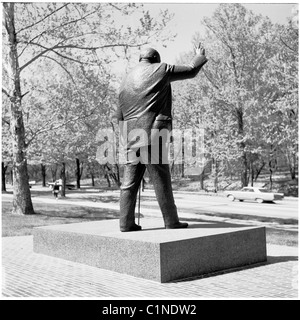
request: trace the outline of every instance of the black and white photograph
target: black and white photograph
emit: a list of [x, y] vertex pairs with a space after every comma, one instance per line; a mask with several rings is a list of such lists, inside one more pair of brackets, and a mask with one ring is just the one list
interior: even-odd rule
[[1, 146], [2, 166], [1, 229], [2, 233], [1, 288], [2, 300], [98, 300], [97, 317], [118, 316], [123, 318], [202, 315], [201, 300], [298, 300], [298, 202], [299, 6], [299, 2], [171, 2], [167, 1], [135, 2], [76, 1], [72, 2], [15, 2], [2, 2], [2, 125]]

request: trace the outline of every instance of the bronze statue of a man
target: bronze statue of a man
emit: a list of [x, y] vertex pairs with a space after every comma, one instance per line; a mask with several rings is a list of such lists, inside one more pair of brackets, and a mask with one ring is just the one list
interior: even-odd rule
[[[189, 225], [179, 221], [173, 195], [169, 165], [163, 158], [167, 148], [167, 144], [158, 139], [153, 139], [153, 131], [157, 132], [163, 129], [172, 130], [172, 103], [171, 82], [195, 77], [206, 62], [205, 49], [199, 44], [194, 57], [188, 65], [171, 65], [161, 62], [159, 53], [155, 49], [149, 48], [144, 50], [140, 55], [139, 63], [125, 77], [120, 88], [117, 119], [127, 126], [127, 132], [142, 132], [146, 134], [138, 134], [138, 139], [131, 139], [126, 147], [126, 160], [120, 198], [120, 230], [124, 232], [141, 230], [141, 226], [135, 224], [135, 209], [138, 190], [146, 168], [152, 180], [157, 200], [161, 210], [166, 228], [170, 229], [177, 228], [185, 228]], [[158, 148], [153, 148], [156, 143]]]

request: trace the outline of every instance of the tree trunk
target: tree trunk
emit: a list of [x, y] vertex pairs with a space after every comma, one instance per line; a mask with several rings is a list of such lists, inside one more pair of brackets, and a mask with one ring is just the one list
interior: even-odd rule
[[113, 166], [114, 172], [114, 178], [115, 182], [119, 188], [121, 186], [120, 175], [119, 165], [118, 164], [114, 164]]
[[57, 169], [57, 165], [56, 163], [54, 168], [53, 168], [52, 164], [50, 168], [51, 170], [52, 182], [56, 181]]
[[110, 186], [111, 186], [109, 181], [109, 177], [108, 176], [112, 177], [111, 178], [119, 188], [121, 186], [120, 177], [119, 168], [118, 164], [113, 164], [111, 169], [106, 163], [105, 166], [105, 171], [107, 176], [105, 176], [108, 182], [110, 188]]
[[172, 162], [171, 160], [170, 167], [171, 176], [174, 177], [174, 172], [175, 164], [173, 163], [175, 163], [174, 159]]
[[199, 174], [200, 184], [200, 190], [204, 190], [204, 169], [200, 175]]
[[243, 143], [242, 142], [241, 146], [243, 150], [242, 153], [242, 168], [241, 179], [242, 187], [246, 187], [247, 186], [249, 181], [248, 180], [248, 168], [247, 155], [245, 151], [244, 152], [245, 144]]
[[20, 72], [18, 58], [16, 34], [14, 20], [14, 3], [3, 3], [5, 22], [5, 27], [8, 45], [5, 45], [8, 55], [7, 54], [8, 61], [7, 65], [8, 77], [10, 80], [9, 86], [10, 92], [10, 117], [13, 161], [13, 206], [12, 213], [20, 215], [27, 214], [34, 214], [34, 211], [31, 198], [27, 165], [26, 153], [27, 146], [25, 142], [25, 130], [23, 120], [22, 107], [21, 102], [22, 98], [20, 80]]
[[[248, 167], [247, 154], [245, 151], [246, 146], [244, 142], [240, 142], [241, 158], [242, 167], [241, 176], [241, 181], [242, 187], [246, 187], [248, 184]], [[236, 110], [236, 114], [238, 125], [238, 133], [241, 138], [245, 137], [244, 136], [244, 126], [243, 111], [240, 103]]]
[[296, 171], [294, 166], [290, 166], [290, 172], [292, 181], [293, 180], [295, 180], [296, 176]]
[[83, 170], [83, 166], [79, 159], [77, 157], [76, 160], [76, 168], [75, 173], [76, 177], [77, 189], [80, 189], [80, 182]]
[[296, 166], [297, 162], [296, 159], [296, 155], [294, 154], [292, 154], [291, 157], [288, 157], [289, 166], [289, 170], [291, 175], [291, 179], [293, 180], [296, 179]]
[[184, 136], [182, 136], [182, 157], [181, 172], [181, 176], [183, 179], [185, 175], [184, 168], [185, 161], [184, 158], [185, 160], [184, 155], [185, 157], [184, 150]]
[[255, 179], [253, 180], [257, 181], [258, 177], [260, 174], [266, 163], [264, 161], [261, 166], [260, 165], [259, 169], [256, 170]]
[[254, 183], [254, 166], [253, 162], [251, 162], [250, 167], [250, 175], [251, 183], [251, 187], [253, 187]]
[[105, 177], [107, 181], [108, 185], [108, 189], [109, 188], [111, 187], [111, 183], [109, 178], [109, 174], [107, 173], [105, 173]]
[[6, 164], [6, 167], [3, 161], [2, 163], [2, 192], [6, 192], [6, 171], [8, 166]]
[[61, 190], [61, 196], [64, 197], [66, 196], [66, 169], [65, 162], [62, 163], [61, 174], [62, 183]]
[[91, 171], [91, 176], [92, 184], [93, 188], [95, 186], [95, 182], [94, 175]]
[[203, 168], [199, 176], [200, 186], [200, 190], [204, 190], [205, 188], [204, 184], [205, 176], [206, 163], [203, 167]]
[[219, 167], [218, 162], [216, 159], [214, 166], [214, 191], [216, 194], [218, 191], [218, 181]]
[[276, 172], [277, 166], [277, 160], [273, 158], [269, 162], [269, 168], [270, 174], [269, 178], [270, 182], [270, 188], [272, 191], [273, 185], [273, 173]]
[[45, 164], [41, 164], [42, 181], [42, 186], [45, 187], [46, 187], [46, 166]]
[[270, 173], [269, 179], [270, 183], [270, 190], [272, 190], [273, 186], [273, 179], [272, 178], [273, 172], [271, 168], [269, 169]]

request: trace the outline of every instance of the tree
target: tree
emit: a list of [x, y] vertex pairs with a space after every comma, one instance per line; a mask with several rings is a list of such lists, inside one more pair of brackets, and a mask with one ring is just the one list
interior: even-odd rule
[[273, 31], [273, 26], [268, 19], [254, 14], [239, 4], [224, 5], [219, 6], [214, 14], [212, 19], [204, 19], [204, 25], [208, 28], [211, 38], [214, 42], [213, 46], [209, 48], [213, 53], [213, 58], [211, 60], [212, 69], [205, 73], [210, 82], [215, 93], [216, 98], [224, 108], [230, 111], [232, 120], [233, 118], [236, 124], [234, 130], [235, 142], [239, 147], [237, 156], [240, 160], [242, 170], [241, 175], [241, 180], [243, 187], [248, 184], [248, 175], [249, 159], [248, 154], [252, 139], [249, 128], [248, 119], [255, 102], [265, 93], [265, 87], [262, 80], [262, 74], [267, 67], [267, 61], [274, 55], [273, 46], [273, 41], [276, 35]]
[[279, 154], [283, 154], [289, 167], [291, 174], [291, 178], [294, 179], [297, 165], [298, 139], [298, 32], [298, 28], [295, 27], [291, 20], [285, 25], [274, 25], [272, 33], [274, 35], [271, 50], [272, 54], [266, 60], [267, 66], [260, 75], [260, 85], [254, 93], [255, 100], [253, 100], [253, 114], [251, 118], [252, 136], [254, 138], [251, 144], [257, 146], [258, 154], [261, 155], [260, 163], [263, 165], [267, 164], [270, 174], [270, 185], [272, 185], [272, 175], [275, 171], [277, 167], [277, 160], [283, 157]]
[[[30, 139], [26, 141], [26, 129], [24, 123], [23, 104], [24, 98], [28, 91], [24, 93], [20, 88], [24, 83], [23, 79], [33, 74], [39, 59], [48, 60], [62, 68], [72, 80], [72, 75], [65, 65], [66, 61], [85, 66], [93, 66], [102, 69], [104, 64], [109, 62], [108, 55], [105, 50], [114, 50], [117, 54], [121, 47], [127, 53], [130, 48], [136, 48], [148, 43], [152, 36], [157, 36], [168, 21], [170, 17], [167, 12], [163, 12], [161, 16], [155, 20], [151, 18], [148, 12], [139, 11], [139, 7], [134, 4], [108, 4], [97, 3], [93, 4], [79, 3], [3, 3], [4, 23], [4, 75], [2, 92], [10, 99], [10, 122], [13, 150], [13, 173], [14, 181], [13, 214], [34, 214], [29, 188], [26, 153], [29, 145], [42, 130], [33, 131]], [[133, 27], [115, 26], [114, 19], [116, 15], [128, 17], [133, 14], [139, 15], [140, 25]], [[51, 129], [51, 121], [47, 119], [46, 123]]]
[[7, 56], [5, 57], [8, 87], [3, 89], [3, 91], [10, 99], [10, 122], [13, 156], [13, 185], [14, 189], [13, 208], [13, 212], [16, 214], [30, 214], [34, 212], [31, 199], [29, 185], [27, 167], [27, 161], [23, 150], [26, 150], [25, 135], [25, 130], [23, 120], [22, 107], [21, 103], [23, 96], [21, 92], [20, 75], [20, 71], [17, 47], [17, 42], [14, 15], [14, 3], [3, 3], [4, 11], [6, 37], [6, 44]]
[[249, 170], [254, 160], [259, 158], [261, 154], [261, 139], [256, 139], [255, 131], [259, 128], [260, 124], [255, 111], [265, 112], [267, 106], [266, 101], [273, 98], [271, 86], [264, 81], [264, 74], [269, 68], [269, 61], [277, 53], [276, 40], [278, 27], [273, 25], [268, 18], [256, 15], [239, 4], [221, 4], [210, 19], [205, 18], [203, 22], [207, 29], [207, 33], [204, 40], [210, 53], [210, 68], [205, 69], [204, 73], [208, 81], [212, 105], [218, 105], [218, 113], [225, 115], [230, 124], [226, 133], [232, 144], [231, 153], [239, 162], [238, 167], [241, 173], [241, 181], [243, 187], [249, 184]]
[[273, 120], [271, 125], [268, 126], [266, 132], [270, 142], [274, 145], [276, 149], [284, 154], [289, 168], [292, 179], [295, 179], [298, 160], [298, 93], [298, 56], [299, 40], [298, 27], [295, 23], [292, 17], [286, 26], [279, 27], [277, 45], [278, 49], [276, 55], [269, 61], [270, 69], [265, 74], [265, 80], [273, 89], [274, 93], [270, 102], [268, 112], [269, 118]]
[[[239, 4], [221, 4], [211, 18], [205, 18], [203, 22], [207, 32], [203, 35], [195, 34], [194, 39], [195, 44], [204, 42], [210, 62], [200, 71], [202, 75], [175, 86], [174, 116], [175, 124], [180, 127], [189, 126], [202, 126], [206, 132], [204, 140], [207, 156], [214, 164], [215, 189], [218, 177], [222, 172], [239, 173], [242, 185], [246, 185], [255, 181], [264, 167], [270, 170], [270, 180], [276, 168], [276, 163], [279, 152], [283, 152], [289, 159], [291, 174], [295, 172], [297, 155], [298, 109], [298, 29], [292, 24], [282, 25], [272, 24], [268, 18], [256, 15]], [[185, 61], [191, 58], [190, 52], [181, 61]]]
[[[201, 71], [200, 75], [194, 79], [188, 80], [179, 84], [174, 82], [174, 103], [173, 107], [174, 127], [183, 130], [190, 128], [196, 128], [204, 130], [204, 138], [203, 140], [205, 153], [202, 156], [202, 172], [199, 177], [201, 189], [204, 189], [204, 183], [205, 171], [210, 165], [214, 178], [214, 189], [218, 191], [218, 178], [222, 173], [228, 163], [235, 159], [235, 155], [237, 151], [232, 143], [232, 133], [235, 128], [235, 122], [231, 114], [230, 110], [224, 107], [221, 101], [215, 98], [215, 92], [211, 87], [211, 82], [202, 74], [207, 72], [210, 68], [208, 63]], [[178, 63], [182, 63], [191, 59], [193, 54], [193, 52], [181, 57]], [[202, 145], [200, 143], [197, 152], [201, 152]], [[212, 57], [209, 52], [209, 59]]]

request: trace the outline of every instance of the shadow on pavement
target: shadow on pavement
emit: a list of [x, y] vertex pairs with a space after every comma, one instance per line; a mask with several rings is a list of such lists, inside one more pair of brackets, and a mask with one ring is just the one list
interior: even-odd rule
[[298, 259], [298, 257], [296, 256], [267, 256], [267, 260], [266, 264], [271, 264], [283, 262], [293, 261], [297, 261]]
[[231, 268], [219, 271], [217, 271], [205, 274], [198, 276], [191, 277], [183, 279], [173, 280], [175, 281], [171, 281], [168, 283], [186, 282], [198, 280], [211, 277], [214, 277], [226, 274], [237, 272], [250, 269], [253, 269], [265, 266], [268, 263], [264, 262], [260, 262], [254, 264], [242, 266], [243, 267]]
[[[253, 224], [241, 224], [225, 222], [222, 222], [210, 220], [206, 220], [199, 218], [200, 219], [194, 218], [184, 218], [180, 219], [183, 221], [183, 220], [189, 223], [189, 228], [202, 228], [200, 227], [208, 228], [232, 228], [249, 227], [253, 227]], [[198, 225], [197, 222], [200, 222]]]
[[175, 280], [169, 282], [169, 283], [186, 282], [198, 280], [206, 278], [218, 276], [231, 273], [258, 268], [263, 267], [267, 265], [278, 263], [282, 263], [292, 261], [297, 261], [299, 257], [295, 256], [267, 256], [267, 261], [256, 263], [251, 265], [247, 265], [240, 267], [236, 268], [232, 268], [220, 271], [218, 271], [206, 274], [199, 276], [191, 277], [183, 279]]
[[[236, 224], [224, 222], [215, 222], [207, 223], [207, 221], [203, 221], [203, 223], [199, 224], [192, 224], [190, 223], [188, 228], [190, 229], [197, 228], [201, 229], [202, 228], [234, 228], [249, 227], [253, 227], [253, 225]], [[185, 219], [183, 220], [187, 220], [189, 219]]]

